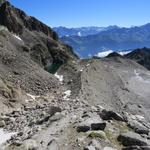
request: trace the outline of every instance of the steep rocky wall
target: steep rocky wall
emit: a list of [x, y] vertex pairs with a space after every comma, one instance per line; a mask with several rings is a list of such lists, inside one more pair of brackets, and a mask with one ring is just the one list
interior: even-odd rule
[[46, 69], [51, 67], [51, 65], [56, 64], [61, 62], [62, 64], [66, 62], [70, 59], [76, 59], [78, 58], [76, 54], [75, 55], [71, 47], [60, 42], [56, 33], [49, 27], [40, 21], [33, 17], [31, 17], [27, 15], [21, 10], [16, 8], [6, 1], [0, 7], [0, 25], [2, 25], [8, 28], [8, 30], [14, 34], [19, 36], [23, 43], [26, 48], [26, 49], [30, 54], [32, 59], [42, 67]]

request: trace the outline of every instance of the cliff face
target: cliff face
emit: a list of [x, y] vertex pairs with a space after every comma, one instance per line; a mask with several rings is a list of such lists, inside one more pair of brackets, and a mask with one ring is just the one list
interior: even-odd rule
[[56, 85], [57, 83], [55, 77], [47, 72], [55, 73], [60, 66], [69, 61], [78, 59], [77, 55], [73, 51], [71, 47], [60, 42], [56, 33], [49, 27], [35, 18], [27, 15], [21, 10], [14, 7], [8, 2], [4, 2], [0, 7], [0, 67], [0, 77], [9, 81], [13, 83], [18, 84], [26, 90], [35, 92], [38, 94], [51, 90], [52, 87], [57, 87]]
[[27, 45], [33, 59], [41, 65], [45, 67], [50, 67], [52, 63], [61, 62], [63, 63], [69, 59], [77, 58], [77, 56], [73, 53], [72, 48], [59, 42], [58, 36], [57, 35], [52, 29], [35, 18], [27, 15], [22, 11], [18, 9], [13, 6], [8, 2], [5, 2], [1, 5], [0, 10], [0, 25], [7, 27], [9, 31], [15, 33], [13, 34], [19, 35], [24, 42], [25, 45]]
[[24, 29], [26, 28], [31, 31], [35, 31], [42, 32], [48, 36], [53, 38], [54, 40], [58, 40], [58, 37], [56, 33], [49, 27], [44, 24], [38, 20], [36, 18], [27, 16], [23, 11], [12, 6], [9, 2], [4, 2], [6, 3], [3, 3], [0, 9], [0, 24], [5, 26], [11, 31], [17, 34], [22, 34]]

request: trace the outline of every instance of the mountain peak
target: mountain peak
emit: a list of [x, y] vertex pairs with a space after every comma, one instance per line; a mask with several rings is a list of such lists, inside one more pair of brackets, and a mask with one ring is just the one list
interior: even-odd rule
[[42, 32], [48, 36], [52, 37], [53, 39], [57, 40], [58, 38], [57, 34], [53, 31], [52, 30], [51, 28], [44, 24], [40, 21], [33, 17], [27, 15], [21, 10], [17, 8], [16, 8], [7, 1], [0, 6], [0, 24], [6, 26], [8, 29], [10, 31], [20, 35], [21, 34], [23, 33], [24, 28], [26, 28], [31, 31], [35, 31]]

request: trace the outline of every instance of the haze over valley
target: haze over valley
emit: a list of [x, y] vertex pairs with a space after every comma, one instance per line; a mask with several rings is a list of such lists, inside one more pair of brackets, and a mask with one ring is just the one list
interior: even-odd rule
[[105, 51], [111, 51], [109, 50], [116, 51], [127, 51], [139, 48], [148, 47], [150, 47], [150, 22], [146, 24], [141, 26], [136, 26], [128, 28], [116, 26], [100, 27], [89, 27], [73, 28], [69, 28], [61, 27], [53, 28], [59, 35], [62, 41], [66, 43], [67, 44], [71, 45], [79, 56], [85, 58], [90, 56], [98, 55], [98, 53]]

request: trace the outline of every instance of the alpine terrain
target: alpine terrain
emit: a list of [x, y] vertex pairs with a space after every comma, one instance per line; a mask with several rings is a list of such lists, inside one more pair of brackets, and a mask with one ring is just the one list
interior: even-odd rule
[[110, 50], [117, 51], [132, 50], [137, 48], [150, 47], [150, 23], [140, 26], [136, 26], [128, 28], [124, 27], [113, 26], [103, 27], [93, 27], [95, 28], [89, 27], [71, 29], [59, 27], [58, 28], [54, 28], [55, 32], [56, 30], [60, 36], [62, 41], [72, 46], [75, 50], [81, 57], [86, 58], [89, 56], [93, 56], [99, 54], [97, 53], [102, 52]]
[[21, 10], [16, 8], [6, 1], [0, 4], [0, 150], [150, 150], [150, 87], [150, 50], [146, 48], [141, 49], [137, 49], [123, 56], [115, 52], [110, 54], [104, 58], [94, 57], [90, 59], [80, 59], [74, 52], [71, 46], [64, 44], [59, 38], [56, 32], [40, 21], [33, 17], [29, 16]]

